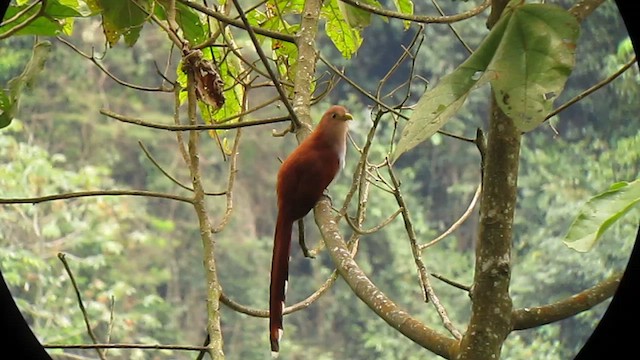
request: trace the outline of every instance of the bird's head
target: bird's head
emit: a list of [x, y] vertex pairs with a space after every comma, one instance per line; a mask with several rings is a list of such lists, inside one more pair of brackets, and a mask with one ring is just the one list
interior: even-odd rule
[[324, 116], [325, 117], [329, 119], [340, 121], [344, 121], [353, 120], [353, 116], [349, 113], [345, 107], [338, 105], [334, 105], [327, 110]]

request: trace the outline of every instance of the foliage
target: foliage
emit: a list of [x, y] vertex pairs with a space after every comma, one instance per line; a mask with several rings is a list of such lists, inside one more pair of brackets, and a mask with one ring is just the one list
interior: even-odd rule
[[583, 207], [569, 229], [564, 241], [569, 247], [579, 251], [587, 251], [591, 249], [605, 231], [640, 202], [640, 179], [632, 182], [619, 182], [614, 184], [606, 191], [591, 198]]
[[0, 129], [9, 125], [13, 119], [17, 114], [19, 106], [19, 99], [24, 88], [32, 88], [37, 75], [42, 71], [51, 47], [50, 42], [41, 42], [35, 44], [33, 50], [32, 57], [25, 67], [24, 71], [18, 76], [12, 79], [8, 83], [8, 90], [0, 89]]
[[525, 4], [514, 1], [505, 11], [500, 20], [492, 29], [478, 49], [460, 66], [441, 80], [438, 85], [423, 95], [403, 132], [394, 156], [396, 159], [402, 154], [433, 135], [455, 114], [466, 99], [470, 91], [490, 82], [497, 102], [502, 111], [511, 118], [522, 131], [530, 131], [542, 123], [552, 108], [553, 102], [563, 88], [565, 82], [573, 67], [576, 43], [579, 27], [576, 19], [565, 10], [554, 5], [540, 4]]
[[[80, 343], [89, 341], [70, 281], [56, 255], [59, 251], [65, 253], [78, 285], [93, 326], [101, 339], [119, 342], [149, 341], [153, 342], [174, 341], [175, 331], [165, 322], [172, 306], [156, 292], [156, 288], [167, 282], [169, 274], [156, 256], [161, 255], [168, 249], [167, 228], [161, 221], [143, 211], [146, 202], [115, 198], [94, 198], [50, 203], [28, 207], [23, 205], [0, 208], [0, 220], [3, 224], [0, 234], [0, 265], [18, 303], [43, 342], [57, 342]], [[92, 189], [113, 186], [108, 168], [88, 165], [73, 171], [62, 169], [68, 160], [61, 154], [51, 154], [39, 147], [19, 140], [22, 126], [18, 123], [12, 126], [12, 134], [0, 134], [0, 155], [5, 161], [0, 167], [0, 186], [6, 196], [21, 197], [66, 192], [79, 189]], [[142, 260], [132, 264], [128, 259], [138, 257]], [[131, 358], [141, 358], [141, 353], [134, 353]]]

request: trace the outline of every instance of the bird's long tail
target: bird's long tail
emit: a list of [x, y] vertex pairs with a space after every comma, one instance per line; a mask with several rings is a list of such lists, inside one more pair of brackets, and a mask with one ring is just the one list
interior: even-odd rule
[[279, 349], [279, 344], [283, 331], [283, 313], [288, 276], [288, 271], [290, 252], [291, 237], [293, 221], [287, 218], [285, 214], [279, 213], [275, 229], [273, 255], [272, 260], [270, 290], [270, 301], [269, 305], [270, 313], [270, 320], [269, 324], [271, 349], [273, 356], [277, 356]]

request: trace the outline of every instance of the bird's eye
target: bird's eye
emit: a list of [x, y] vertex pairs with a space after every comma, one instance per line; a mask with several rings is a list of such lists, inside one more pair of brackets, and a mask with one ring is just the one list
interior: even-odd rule
[[336, 118], [336, 113], [332, 113], [332, 118], [336, 119], [334, 118]]

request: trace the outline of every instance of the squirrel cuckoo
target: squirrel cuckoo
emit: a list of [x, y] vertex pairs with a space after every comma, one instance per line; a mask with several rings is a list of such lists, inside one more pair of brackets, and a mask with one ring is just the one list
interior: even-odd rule
[[306, 215], [315, 205], [338, 172], [344, 165], [348, 127], [347, 121], [354, 119], [343, 106], [332, 106], [327, 110], [316, 128], [283, 162], [277, 176], [277, 193], [278, 213], [275, 231], [271, 272], [270, 295], [270, 321], [269, 326], [272, 355], [277, 356], [279, 349], [279, 341], [283, 332], [283, 312], [288, 276], [288, 270], [293, 223]]

